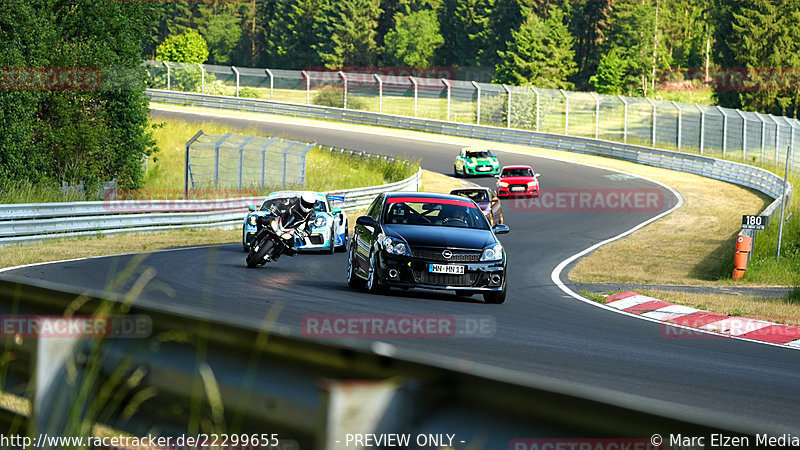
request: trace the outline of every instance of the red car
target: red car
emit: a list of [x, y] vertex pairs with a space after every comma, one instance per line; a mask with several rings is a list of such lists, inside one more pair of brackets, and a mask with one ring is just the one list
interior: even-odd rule
[[540, 175], [534, 172], [530, 166], [504, 166], [497, 178], [497, 193], [500, 198], [514, 196], [529, 196], [538, 197], [539, 193], [539, 185], [538, 178]]
[[503, 223], [503, 216], [501, 203], [492, 189], [484, 187], [477, 187], [473, 188], [465, 188], [455, 189], [450, 192], [451, 195], [458, 195], [463, 196], [475, 201], [492, 226]]

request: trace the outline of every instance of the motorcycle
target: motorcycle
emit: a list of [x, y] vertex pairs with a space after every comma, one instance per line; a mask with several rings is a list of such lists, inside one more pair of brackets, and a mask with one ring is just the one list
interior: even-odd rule
[[250, 249], [246, 258], [247, 268], [253, 268], [263, 265], [268, 262], [277, 260], [283, 253], [293, 257], [298, 253], [295, 247], [295, 239], [308, 239], [308, 234], [296, 227], [304, 222], [284, 224], [281, 216], [262, 216], [256, 217], [257, 233], [251, 242]]

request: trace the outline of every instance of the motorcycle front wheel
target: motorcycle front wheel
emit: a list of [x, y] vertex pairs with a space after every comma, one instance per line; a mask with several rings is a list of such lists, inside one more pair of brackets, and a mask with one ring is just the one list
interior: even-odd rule
[[[254, 268], [260, 265], [264, 265], [266, 261], [264, 258], [273, 248], [274, 244], [271, 240], [267, 239], [263, 244], [259, 246], [255, 242], [251, 244], [249, 252], [246, 261], [248, 268]], [[256, 248], [258, 249], [256, 252]]]

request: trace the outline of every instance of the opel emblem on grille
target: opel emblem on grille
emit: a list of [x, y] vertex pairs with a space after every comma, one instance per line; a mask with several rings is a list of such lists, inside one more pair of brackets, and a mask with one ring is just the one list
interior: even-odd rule
[[446, 259], [450, 259], [452, 256], [452, 252], [449, 250], [445, 250], [442, 252], [442, 256]]

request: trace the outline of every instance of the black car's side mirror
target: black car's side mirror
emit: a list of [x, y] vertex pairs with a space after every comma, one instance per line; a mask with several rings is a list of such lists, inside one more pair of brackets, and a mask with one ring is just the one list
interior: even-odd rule
[[510, 232], [510, 228], [507, 225], [503, 224], [496, 224], [492, 229], [495, 234], [506, 234]]
[[366, 216], [361, 216], [357, 218], [356, 223], [357, 225], [373, 227], [373, 228], [377, 226], [377, 221], [373, 218], [371, 216], [365, 215]]

